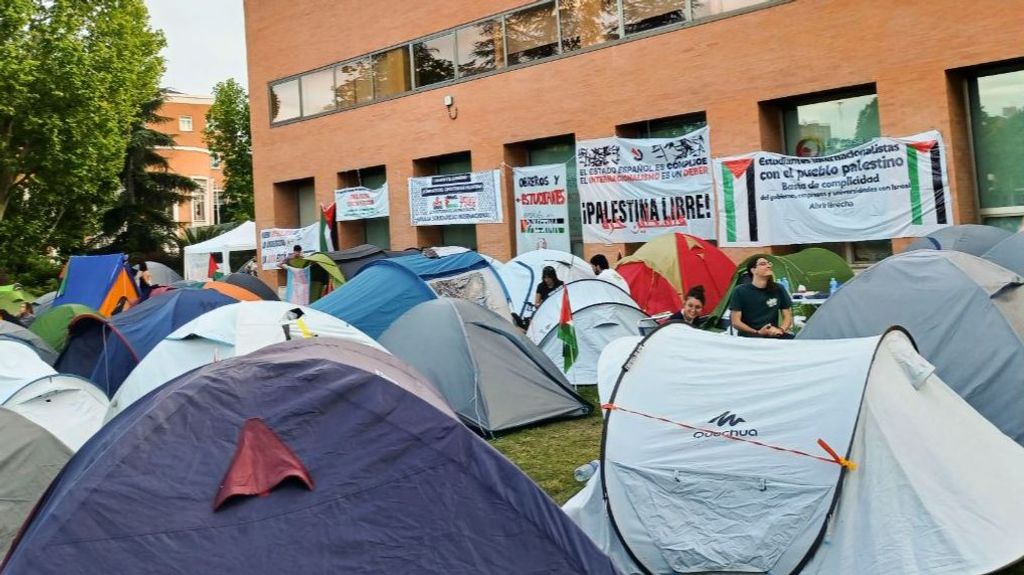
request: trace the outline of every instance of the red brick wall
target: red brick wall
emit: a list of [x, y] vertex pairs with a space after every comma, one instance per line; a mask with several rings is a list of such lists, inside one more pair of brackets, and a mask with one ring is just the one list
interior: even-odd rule
[[[878, 92], [882, 134], [900, 136], [938, 128], [948, 143], [949, 170], [958, 224], [976, 220], [975, 196], [961, 85], [948, 70], [1023, 57], [1024, 5], [1006, 0], [892, 2], [885, 0], [799, 0], [504, 73], [275, 128], [269, 126], [267, 82], [406, 41], [521, 5], [522, 1], [462, 0], [449, 2], [333, 0], [245, 0], [258, 228], [284, 224], [270, 199], [276, 182], [313, 177], [319, 200], [330, 201], [339, 171], [386, 164], [391, 198], [392, 247], [417, 245], [416, 230], [409, 225], [405, 179], [413, 174], [413, 159], [470, 150], [475, 170], [496, 168], [508, 158], [504, 145], [572, 132], [579, 140], [613, 135], [617, 125], [648, 119], [704, 111], [711, 129], [712, 155], [722, 156], [780, 147], [779, 121], [765, 101], [874, 83]], [[511, 257], [514, 237], [508, 224], [478, 225], [479, 250], [501, 259]], [[459, 118], [451, 121], [441, 101], [446, 94], [454, 96]], [[619, 246], [587, 246], [587, 255], [602, 252], [614, 257]]]

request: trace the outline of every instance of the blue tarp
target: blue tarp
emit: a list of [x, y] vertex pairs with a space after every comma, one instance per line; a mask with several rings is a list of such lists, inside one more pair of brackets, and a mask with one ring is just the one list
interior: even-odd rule
[[53, 306], [71, 303], [82, 304], [94, 309], [100, 309], [119, 273], [124, 270], [130, 277], [134, 277], [127, 263], [127, 257], [123, 254], [112, 254], [92, 256], [71, 256], [65, 274], [65, 281], [62, 292], [53, 300]]
[[[63, 575], [69, 573], [215, 573], [255, 575], [277, 573], [613, 574], [612, 564], [528, 477], [454, 418], [429, 404], [420, 381], [394, 357], [361, 345], [361, 369], [341, 362], [355, 353], [342, 342], [326, 339], [290, 341], [206, 366], [178, 378], [141, 399], [103, 428], [77, 453], [47, 491], [8, 558], [4, 575]], [[213, 503], [234, 456], [240, 432], [249, 418], [259, 418], [307, 469], [314, 489], [290, 479], [276, 485], [265, 498], [237, 496], [215, 511]]]
[[401, 315], [418, 304], [437, 297], [427, 284], [408, 266], [396, 262], [407, 257], [377, 260], [366, 266], [353, 278], [337, 289], [313, 303], [311, 308], [327, 313], [345, 321], [376, 339]]
[[214, 290], [174, 290], [152, 298], [108, 320], [95, 316], [85, 316], [75, 320], [69, 328], [70, 334], [67, 347], [58, 359], [55, 368], [62, 373], [69, 373], [88, 378], [112, 397], [129, 373], [161, 340], [179, 327], [206, 312], [237, 301]]

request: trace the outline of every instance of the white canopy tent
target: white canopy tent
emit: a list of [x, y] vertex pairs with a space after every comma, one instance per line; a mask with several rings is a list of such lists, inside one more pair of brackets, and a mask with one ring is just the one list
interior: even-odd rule
[[108, 406], [106, 395], [97, 387], [89, 381], [74, 375], [59, 374], [33, 354], [25, 352], [25, 347], [11, 341], [0, 341], [0, 406], [15, 412], [45, 429], [73, 451], [77, 451], [102, 425]]
[[231, 272], [229, 254], [233, 251], [255, 250], [257, 246], [256, 224], [252, 221], [247, 221], [225, 233], [200, 243], [184, 247], [184, 271], [185, 279], [202, 281], [208, 279], [208, 270], [209, 254], [218, 253], [222, 256], [221, 270], [225, 275]]
[[[139, 363], [120, 387], [110, 402], [106, 415], [108, 421], [147, 393], [182, 374], [209, 363], [249, 353], [275, 343], [286, 341], [286, 337], [297, 339], [307, 337], [326, 337], [343, 339], [385, 351], [383, 347], [364, 333], [347, 323], [328, 314], [286, 302], [274, 301], [248, 301], [224, 306], [203, 314], [167, 336]], [[301, 326], [298, 315], [295, 310], [301, 311]]]
[[611, 557], [623, 573], [760, 573], [983, 574], [1003, 568], [1024, 556], [1024, 500], [1009, 493], [1024, 474], [1024, 450], [982, 417], [935, 375], [935, 368], [918, 354], [910, 337], [900, 329], [872, 338], [791, 342], [735, 338], [670, 323], [643, 340], [610, 345], [601, 361], [600, 382], [616, 381], [609, 402], [600, 473], [563, 508]]

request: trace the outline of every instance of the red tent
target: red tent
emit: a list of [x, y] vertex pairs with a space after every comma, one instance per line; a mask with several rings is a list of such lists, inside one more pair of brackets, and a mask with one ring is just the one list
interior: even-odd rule
[[727, 293], [736, 264], [718, 248], [705, 240], [688, 234], [676, 233], [662, 235], [648, 242], [632, 255], [619, 261], [615, 269], [629, 283], [631, 296], [646, 313], [652, 315], [663, 312], [675, 312], [681, 308], [683, 295], [693, 286], [702, 285], [706, 294], [705, 310], [711, 311]]

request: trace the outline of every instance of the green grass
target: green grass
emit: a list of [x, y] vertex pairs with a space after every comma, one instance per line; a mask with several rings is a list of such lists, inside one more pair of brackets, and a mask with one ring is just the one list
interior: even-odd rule
[[579, 388], [579, 393], [596, 407], [588, 417], [555, 422], [538, 427], [519, 431], [489, 441], [492, 445], [512, 461], [560, 505], [582, 488], [584, 484], [574, 481], [573, 472], [577, 467], [598, 458], [599, 454], [603, 420], [600, 413], [596, 386], [584, 386]]

